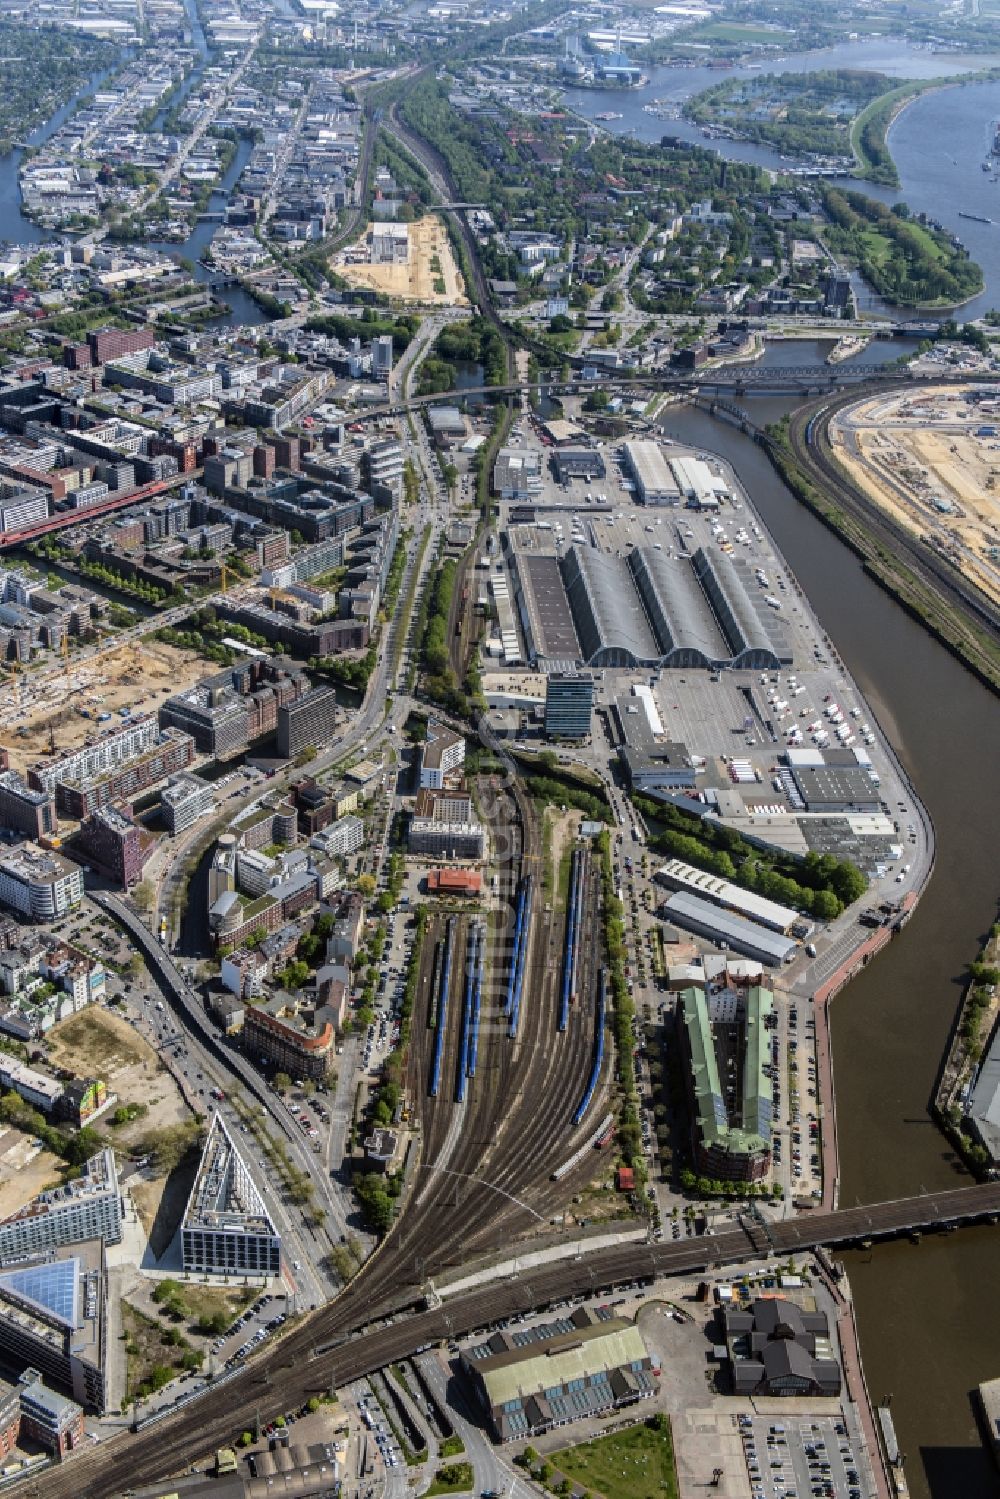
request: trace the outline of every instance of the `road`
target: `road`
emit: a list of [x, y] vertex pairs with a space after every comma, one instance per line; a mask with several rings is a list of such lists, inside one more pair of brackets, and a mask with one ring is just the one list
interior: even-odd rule
[[708, 1266], [744, 1262], [765, 1250], [781, 1259], [825, 1243], [851, 1242], [905, 1231], [916, 1225], [940, 1226], [956, 1220], [971, 1221], [1000, 1214], [1000, 1183], [992, 1183], [812, 1216], [769, 1226], [769, 1240], [752, 1224], [755, 1246], [742, 1226], [722, 1234], [666, 1244], [630, 1244], [597, 1250], [456, 1297], [442, 1307], [408, 1314], [403, 1306], [395, 1318], [364, 1332], [339, 1324], [336, 1304], [296, 1324], [282, 1341], [245, 1365], [228, 1382], [145, 1433], [125, 1435], [70, 1457], [60, 1468], [20, 1481], [8, 1491], [15, 1495], [44, 1499], [103, 1499], [162, 1478], [232, 1440], [233, 1433], [295, 1407], [311, 1394], [354, 1381], [395, 1361], [411, 1357], [427, 1345], [489, 1327], [512, 1316], [578, 1295], [663, 1275], [690, 1274]]

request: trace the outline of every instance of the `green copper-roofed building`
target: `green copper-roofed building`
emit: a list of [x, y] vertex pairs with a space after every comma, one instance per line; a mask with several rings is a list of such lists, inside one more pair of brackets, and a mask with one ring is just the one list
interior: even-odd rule
[[760, 1181], [770, 1167], [773, 1092], [771, 1080], [765, 1071], [769, 1052], [768, 1021], [774, 1009], [772, 992], [758, 985], [741, 988], [710, 985], [689, 987], [679, 994], [677, 1021], [687, 1066], [687, 1085], [692, 1122], [693, 1147], [698, 1171], [708, 1176], [725, 1180]]

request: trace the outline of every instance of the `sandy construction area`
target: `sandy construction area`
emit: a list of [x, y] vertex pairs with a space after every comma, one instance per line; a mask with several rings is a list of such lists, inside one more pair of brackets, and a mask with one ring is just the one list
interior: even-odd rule
[[943, 391], [917, 399], [905, 397], [867, 401], [840, 413], [830, 432], [837, 458], [879, 507], [950, 559], [993, 601], [1000, 603], [1000, 425], [994, 414], [963, 400], [959, 392]]
[[40, 1191], [59, 1183], [65, 1165], [59, 1158], [40, 1148], [34, 1138], [10, 1127], [0, 1127], [0, 1219], [6, 1218], [30, 1202]]
[[14, 701], [5, 703], [0, 740], [9, 751], [12, 767], [22, 770], [49, 753], [52, 741], [58, 753], [81, 745], [102, 728], [122, 725], [119, 716], [98, 727], [96, 713], [130, 708], [135, 716], [156, 710], [164, 698], [187, 687], [211, 670], [211, 665], [196, 655], [152, 639], [107, 649], [98, 656], [75, 665], [70, 660], [66, 670], [33, 682], [30, 673], [4, 691], [3, 697]]
[[359, 247], [350, 248], [333, 259], [333, 266], [351, 285], [373, 289], [401, 300], [444, 305], [468, 305], [464, 281], [456, 263], [444, 223], [435, 215], [429, 215], [406, 226], [409, 232], [409, 252], [406, 264], [370, 264], [371, 234], [370, 228], [364, 244], [364, 259], [359, 261]]

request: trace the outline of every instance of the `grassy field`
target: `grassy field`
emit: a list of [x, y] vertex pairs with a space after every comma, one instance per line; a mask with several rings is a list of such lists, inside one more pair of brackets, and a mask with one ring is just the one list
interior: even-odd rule
[[711, 40], [742, 45], [766, 45], [783, 46], [791, 39], [791, 33], [785, 30], [755, 25], [724, 22], [711, 22], [698, 29], [697, 40]]
[[669, 1422], [665, 1419], [662, 1431], [647, 1423], [630, 1427], [606, 1437], [555, 1452], [549, 1460], [555, 1468], [578, 1487], [602, 1495], [606, 1499], [678, 1499], [678, 1487]]
[[[893, 245], [891, 239], [875, 230], [863, 230], [860, 236], [864, 241], [869, 258], [876, 264], [882, 264], [891, 257]], [[933, 259], [940, 260], [943, 254], [943, 250], [930, 233], [919, 224], [911, 222], [909, 226], [916, 238], [920, 240], [928, 255]]]

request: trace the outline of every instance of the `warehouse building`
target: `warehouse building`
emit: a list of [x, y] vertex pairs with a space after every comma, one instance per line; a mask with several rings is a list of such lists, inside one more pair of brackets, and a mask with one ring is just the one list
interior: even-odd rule
[[649, 548], [638, 548], [629, 555], [628, 564], [633, 582], [652, 626], [659, 646], [663, 665], [671, 668], [714, 667], [731, 664], [732, 655], [689, 560]]
[[734, 951], [772, 966], [778, 966], [791, 959], [796, 950], [796, 943], [792, 940], [723, 909], [702, 896], [679, 890], [667, 900], [662, 908], [663, 919], [685, 930], [719, 943]]
[[686, 745], [667, 739], [653, 703], [650, 691], [647, 687], [644, 693], [636, 689], [615, 699], [614, 710], [623, 741], [618, 745], [618, 756], [631, 788], [637, 792], [683, 789], [692, 791], [696, 786], [696, 771]]
[[675, 1014], [683, 1058], [691, 1124], [692, 1150], [698, 1172], [710, 1178], [731, 1181], [760, 1181], [770, 1168], [774, 1089], [766, 1070], [770, 1055], [768, 1021], [773, 1011], [773, 995], [759, 985], [738, 988], [717, 985], [691, 986], [679, 992]]
[[670, 459], [670, 467], [680, 492], [689, 508], [701, 510], [718, 510], [721, 497], [728, 497], [729, 491], [725, 481], [713, 474], [708, 466], [703, 460], [688, 456], [680, 456]]
[[681, 499], [680, 491], [668, 464], [658, 443], [650, 439], [627, 440], [622, 446], [622, 455], [635, 486], [636, 497], [642, 504], [676, 506]]
[[606, 477], [606, 464], [599, 449], [580, 447], [562, 447], [554, 450], [551, 459], [556, 478], [561, 483], [576, 479], [588, 482]]
[[967, 1116], [979, 1142], [989, 1154], [991, 1163], [995, 1166], [1000, 1160], [1000, 1031], [995, 1031], [990, 1046], [980, 1065], [974, 1086], [966, 1107]]
[[797, 912], [680, 860], [671, 858], [657, 873], [656, 879], [673, 890], [686, 891], [699, 895], [717, 905], [730, 910], [785, 936], [801, 918]]
[[583, 658], [588, 665], [599, 668], [649, 666], [658, 664], [661, 654], [632, 581], [628, 564], [620, 558], [589, 548], [572, 546], [560, 561], [560, 568]]
[[551, 1428], [627, 1406], [654, 1395], [656, 1387], [652, 1363], [639, 1330], [633, 1323], [581, 1307], [569, 1316], [533, 1327], [498, 1331], [483, 1343], [464, 1351], [459, 1362], [497, 1441], [504, 1442], [541, 1434]]
[[720, 551], [709, 554], [703, 546], [695, 552], [693, 559], [694, 570], [707, 596], [730, 649], [733, 667], [755, 670], [772, 670], [792, 663], [791, 649], [779, 625], [763, 618], [750, 591], [747, 564]]
[[493, 491], [502, 501], [529, 500], [540, 493], [542, 488], [541, 461], [542, 456], [540, 450], [518, 447], [502, 447], [498, 451], [494, 466], [493, 477]]
[[184, 1273], [252, 1274], [273, 1276], [281, 1273], [281, 1242], [262, 1198], [220, 1115], [215, 1113], [192, 1191], [182, 1221], [182, 1250]]
[[791, 775], [807, 811], [817, 813], [833, 814], [838, 813], [860, 814], [878, 811], [881, 805], [880, 796], [867, 771], [859, 766], [832, 766], [828, 764], [821, 767], [792, 766]]
[[409, 233], [407, 224], [387, 221], [377, 223], [373, 226], [371, 244], [371, 264], [406, 264], [409, 257]]

